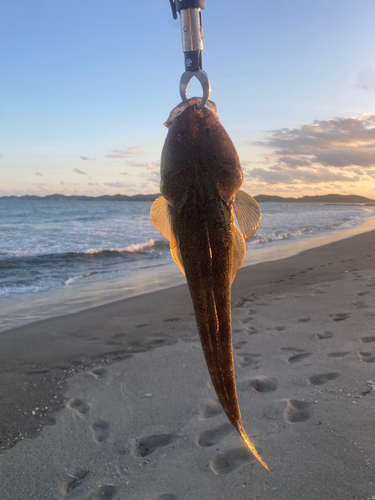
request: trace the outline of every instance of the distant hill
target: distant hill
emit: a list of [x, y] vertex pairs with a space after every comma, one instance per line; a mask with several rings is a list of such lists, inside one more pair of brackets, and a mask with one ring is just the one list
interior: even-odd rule
[[375, 204], [375, 200], [360, 196], [354, 195], [348, 195], [330, 194], [328, 195], [310, 196], [306, 196], [298, 198], [293, 198], [291, 197], [285, 198], [277, 196], [261, 195], [255, 196], [255, 198], [259, 203], [266, 202], [293, 203], [326, 203], [355, 204]]
[[[306, 196], [298, 198], [274, 196], [262, 194], [254, 197], [260, 203], [270, 202], [287, 203], [322, 203], [329, 204], [333, 203], [344, 204], [366, 204], [375, 205], [375, 200], [360, 196], [354, 195], [344, 195], [334, 194], [315, 196]], [[15, 196], [10, 196], [0, 197], [0, 199], [19, 200], [40, 200], [63, 201], [114, 201], [118, 202], [145, 201], [150, 202], [155, 200], [161, 194], [152, 194], [144, 195], [140, 194], [132, 196], [122, 195], [118, 194], [114, 195], [103, 195], [98, 197], [84, 196], [67, 196], [60, 194], [54, 194], [42, 197], [33, 195]]]
[[98, 197], [86, 196], [78, 196], [76, 195], [68, 196], [60, 194], [51, 194], [53, 195], [39, 196], [34, 195], [14, 196], [8, 196], [0, 197], [0, 199], [25, 200], [40, 200], [63, 201], [114, 201], [118, 202], [129, 201], [154, 201], [161, 194], [150, 194], [146, 195], [140, 194], [132, 196], [122, 195], [118, 194], [114, 195], [103, 195]]

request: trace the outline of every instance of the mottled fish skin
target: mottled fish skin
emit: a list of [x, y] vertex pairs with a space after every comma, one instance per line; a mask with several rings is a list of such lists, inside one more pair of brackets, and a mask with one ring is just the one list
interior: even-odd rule
[[[231, 321], [231, 284], [245, 253], [245, 242], [236, 225], [234, 216], [235, 196], [243, 181], [243, 175], [238, 155], [229, 136], [219, 121], [214, 103], [210, 102], [200, 111], [195, 108], [200, 99], [194, 98], [179, 105], [172, 111], [166, 125], [170, 128], [162, 151], [161, 166], [161, 192], [164, 198], [156, 201], [151, 212], [151, 218], [157, 229], [170, 239], [172, 255], [186, 276], [194, 308], [198, 330], [207, 365], [216, 393], [227, 416], [258, 460], [268, 469], [249, 439], [243, 427], [236, 388], [233, 355]], [[256, 231], [260, 221], [260, 211], [255, 201], [244, 193], [251, 201], [256, 219], [252, 233]], [[163, 204], [165, 215], [164, 221], [159, 209]]]

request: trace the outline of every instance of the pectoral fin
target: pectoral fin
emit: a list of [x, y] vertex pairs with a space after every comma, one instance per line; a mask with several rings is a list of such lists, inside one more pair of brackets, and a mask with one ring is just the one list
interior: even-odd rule
[[232, 258], [232, 284], [238, 272], [238, 271], [242, 265], [246, 252], [246, 245], [243, 237], [240, 231], [236, 225], [235, 228], [234, 242]]
[[178, 266], [182, 273], [185, 275], [185, 271], [183, 266], [182, 261], [179, 245], [177, 244], [173, 249], [171, 246], [171, 252], [173, 259]]
[[246, 240], [249, 241], [256, 232], [260, 224], [261, 220], [262, 214], [259, 206], [255, 199], [243, 191], [239, 190], [236, 194], [233, 206], [234, 206], [235, 213], [243, 234]]
[[155, 227], [163, 236], [169, 240], [171, 253], [174, 260], [180, 269], [183, 274], [185, 274], [177, 238], [176, 237], [172, 227], [171, 217], [170, 212], [170, 208], [167, 200], [162, 196], [155, 200], [152, 206], [150, 214], [151, 218], [151, 221]]
[[157, 230], [166, 238], [170, 241], [171, 249], [176, 247], [178, 243], [174, 232], [172, 227], [171, 218], [168, 201], [162, 196], [155, 200], [151, 208], [150, 214], [152, 223]]

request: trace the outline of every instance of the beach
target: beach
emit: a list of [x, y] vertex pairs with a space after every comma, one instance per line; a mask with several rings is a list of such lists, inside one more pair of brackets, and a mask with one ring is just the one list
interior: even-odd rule
[[62, 316], [51, 318], [0, 333], [0, 471], [0, 498], [4, 500], [113, 499], [148, 500], [305, 499], [318, 500], [375, 499], [375, 251], [375, 231], [368, 231], [346, 239], [311, 249], [290, 257], [251, 265], [240, 270], [232, 288], [232, 316], [234, 354], [239, 401], [245, 429], [272, 471], [268, 473], [252, 456], [220, 408], [204, 361], [187, 286], [180, 285]]

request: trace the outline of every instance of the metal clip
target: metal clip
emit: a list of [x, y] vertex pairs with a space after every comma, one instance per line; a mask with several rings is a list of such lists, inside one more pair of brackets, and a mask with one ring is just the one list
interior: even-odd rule
[[200, 109], [205, 105], [209, 98], [211, 90], [210, 82], [207, 75], [202, 69], [203, 35], [201, 10], [205, 8], [205, 0], [170, 0], [173, 17], [177, 19], [177, 13], [180, 13], [181, 21], [182, 41], [185, 63], [185, 71], [182, 76], [180, 82], [180, 94], [183, 101], [187, 101], [187, 88], [191, 79], [195, 76], [202, 85], [203, 93], [202, 101], [198, 104], [197, 108]]
[[202, 99], [198, 105], [197, 104], [197, 109], [202, 109], [205, 105], [209, 99], [211, 91], [210, 81], [206, 72], [201, 69], [196, 71], [187, 71], [182, 74], [180, 82], [180, 94], [182, 101], [186, 101], [188, 99], [187, 94], [187, 89], [191, 79], [195, 76], [202, 85], [203, 93]]

